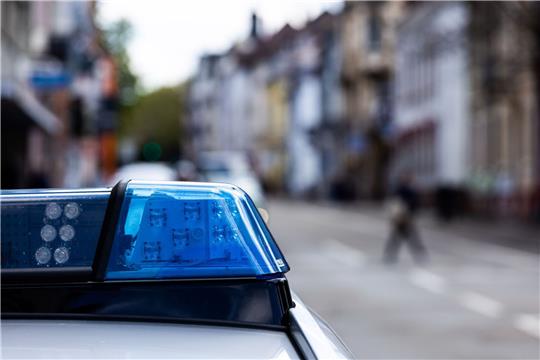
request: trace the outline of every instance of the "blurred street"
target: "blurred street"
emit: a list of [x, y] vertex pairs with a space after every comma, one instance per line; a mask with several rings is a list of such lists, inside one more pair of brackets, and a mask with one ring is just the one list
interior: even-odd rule
[[[533, 229], [527, 234], [529, 247], [513, 248], [502, 244], [503, 240], [480, 238], [491, 234], [487, 229], [475, 228], [474, 224], [442, 226], [428, 216], [421, 217], [420, 230], [429, 252], [430, 263], [422, 268], [415, 266], [407, 249], [401, 249], [399, 264], [389, 267], [381, 264], [381, 254], [389, 229], [382, 211], [374, 208], [358, 209], [273, 199], [269, 204], [271, 230], [286, 255], [292, 270], [288, 275], [293, 290], [311, 307], [327, 320], [359, 358], [507, 358], [536, 359], [540, 357], [539, 280], [538, 234]], [[523, 239], [524, 233], [520, 233], [515, 237]], [[508, 238], [501, 230], [499, 236]]]

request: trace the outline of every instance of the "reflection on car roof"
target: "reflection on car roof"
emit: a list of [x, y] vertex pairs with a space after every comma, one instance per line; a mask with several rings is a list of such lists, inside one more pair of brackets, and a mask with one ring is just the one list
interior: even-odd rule
[[277, 358], [282, 359], [299, 358], [285, 332], [256, 329], [246, 329], [235, 327], [148, 323], [113, 322], [109, 321], [35, 320], [2, 320], [2, 336], [3, 340], [2, 356], [8, 358], [65, 358], [68, 353], [70, 358], [218, 358], [224, 359], [253, 358]]

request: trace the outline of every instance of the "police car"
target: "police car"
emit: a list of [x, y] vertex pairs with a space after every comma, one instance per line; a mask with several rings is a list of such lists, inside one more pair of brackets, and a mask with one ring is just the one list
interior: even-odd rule
[[353, 358], [351, 353], [325, 322], [309, 310], [290, 290], [285, 274], [289, 266], [253, 203], [243, 191], [232, 185], [204, 183], [128, 181], [107, 189], [71, 190], [16, 190], [1, 192], [2, 358]]

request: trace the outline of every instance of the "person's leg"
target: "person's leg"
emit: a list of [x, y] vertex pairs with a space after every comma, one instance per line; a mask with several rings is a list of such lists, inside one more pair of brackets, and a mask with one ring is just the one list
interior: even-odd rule
[[394, 224], [389, 237], [385, 246], [383, 260], [387, 264], [393, 264], [397, 262], [397, 259], [400, 245], [403, 237], [401, 233], [398, 225]]
[[412, 254], [414, 258], [417, 263], [425, 263], [427, 260], [427, 250], [421, 239], [416, 225], [413, 220], [411, 220], [408, 227], [408, 231], [407, 238], [410, 249]]

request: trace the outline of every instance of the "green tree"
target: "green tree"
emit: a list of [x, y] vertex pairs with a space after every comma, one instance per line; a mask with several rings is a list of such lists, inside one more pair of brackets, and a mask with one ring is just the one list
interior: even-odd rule
[[128, 106], [132, 104], [136, 101], [137, 95], [140, 91], [138, 78], [136, 74], [132, 71], [130, 61], [129, 55], [127, 51], [127, 45], [133, 36], [133, 28], [130, 22], [124, 19], [121, 19], [103, 28], [103, 36], [104, 46], [114, 58], [117, 66], [121, 105]]
[[[173, 161], [178, 159], [180, 150], [180, 143], [182, 136], [182, 128], [184, 109], [184, 102], [186, 91], [186, 85], [181, 85], [174, 87], [163, 87], [156, 90], [140, 96], [137, 101], [129, 110], [122, 119], [120, 134], [123, 137], [133, 139], [139, 148], [141, 160], [156, 160]], [[159, 147], [159, 152], [155, 149]]]

